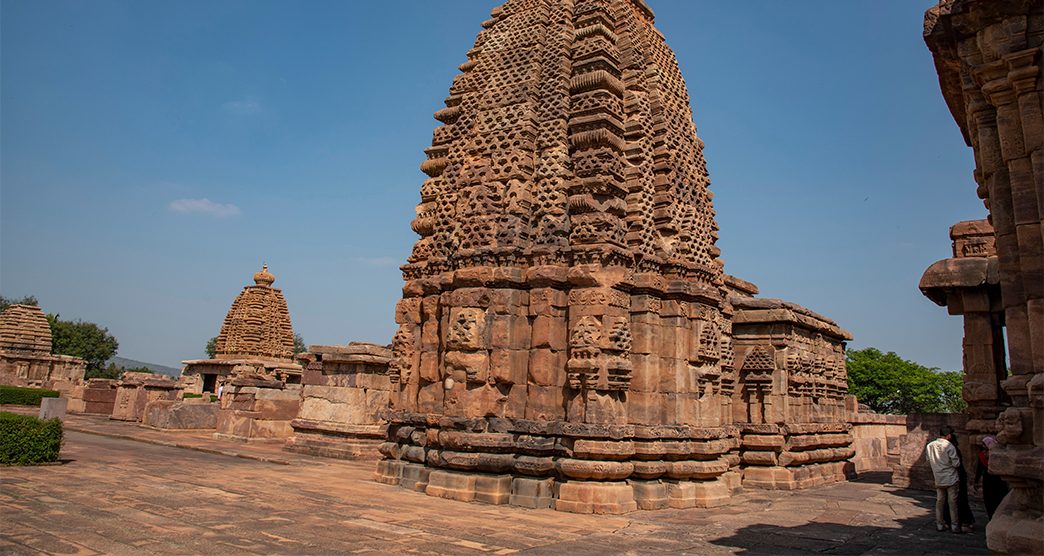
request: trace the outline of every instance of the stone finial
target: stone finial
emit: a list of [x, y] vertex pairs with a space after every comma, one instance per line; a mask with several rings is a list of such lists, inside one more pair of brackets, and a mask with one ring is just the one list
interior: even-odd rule
[[254, 280], [256, 285], [265, 286], [271, 287], [275, 280], [275, 276], [271, 273], [268, 270], [267, 264], [263, 264], [262, 270], [254, 274]]
[[39, 354], [50, 354], [52, 347], [52, 336], [50, 326], [44, 313], [38, 306], [15, 304], [10, 306], [0, 314], [0, 350], [10, 351], [29, 352]]

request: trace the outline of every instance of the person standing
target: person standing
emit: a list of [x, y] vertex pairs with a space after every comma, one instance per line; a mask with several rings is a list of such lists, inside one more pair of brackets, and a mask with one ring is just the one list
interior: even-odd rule
[[976, 485], [981, 485], [984, 504], [989, 518], [991, 519], [995, 511], [1009, 491], [1008, 485], [1001, 477], [990, 472], [988, 468], [990, 451], [997, 445], [997, 440], [992, 436], [985, 436], [982, 441], [983, 448], [979, 450], [975, 481]]
[[[938, 532], [945, 531], [944, 508], [948, 508], [950, 516], [958, 516], [958, 506], [957, 501], [959, 489], [958, 485], [959, 479], [958, 470], [960, 462], [957, 450], [949, 439], [954, 431], [950, 426], [943, 426], [938, 437], [926, 446], [926, 458], [932, 469], [937, 494], [936, 507], [936, 523]], [[951, 530], [955, 533], [962, 532], [959, 525], [955, 519], [951, 526]]]
[[947, 438], [956, 451], [958, 460], [958, 494], [957, 501], [958, 509], [957, 520], [953, 522], [953, 517], [949, 512], [948, 508], [944, 508], [944, 521], [946, 525], [952, 527], [956, 525], [960, 527], [963, 532], [968, 533], [972, 532], [975, 521], [974, 515], [971, 509], [968, 493], [968, 487], [969, 483], [963, 456], [960, 450], [960, 444], [955, 432]]

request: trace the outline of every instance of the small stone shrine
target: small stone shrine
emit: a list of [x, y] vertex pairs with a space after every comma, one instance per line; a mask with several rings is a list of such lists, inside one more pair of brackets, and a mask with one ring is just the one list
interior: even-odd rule
[[[185, 383], [197, 389], [194, 393], [209, 393], [216, 394], [220, 386], [230, 381], [235, 368], [256, 367], [257, 375], [292, 384], [300, 384], [302, 367], [293, 361], [294, 336], [287, 304], [281, 290], [273, 287], [275, 277], [264, 264], [261, 271], [254, 274], [255, 285], [247, 285], [234, 301], [226, 317], [216, 340], [214, 359], [182, 361], [185, 366], [182, 373]], [[192, 380], [192, 376], [198, 376], [199, 380]]]
[[[200, 375], [201, 381], [184, 380], [184, 383], [198, 386], [202, 393], [216, 393], [223, 384], [221, 407], [216, 419], [216, 437], [238, 440], [283, 440], [293, 432], [290, 426], [300, 407], [302, 367], [293, 360], [294, 337], [287, 304], [281, 290], [272, 287], [275, 277], [265, 265], [254, 277], [255, 285], [245, 287], [233, 302], [216, 341], [216, 353], [214, 359], [185, 361], [183, 376]], [[156, 420], [170, 421], [157, 414]]]
[[86, 364], [84, 360], [76, 357], [52, 354], [52, 336], [50, 326], [44, 313], [39, 306], [15, 304], [0, 312], [0, 384], [53, 389], [65, 393], [83, 381]]
[[[697, 137], [684, 80], [649, 7], [641, 0], [510, 0], [493, 11], [454, 80], [421, 169], [426, 175], [412, 228], [420, 237], [402, 270], [406, 282], [397, 308], [390, 376], [394, 389], [376, 480], [442, 497], [586, 513], [624, 513], [635, 509], [724, 505], [737, 484], [741, 434], [734, 404], [750, 394], [737, 376], [730, 283], [715, 245], [718, 236], [702, 141]], [[792, 395], [784, 379], [755, 388], [755, 414], [768, 412], [785, 459], [770, 466], [795, 470], [771, 485], [834, 473], [844, 434], [844, 417], [835, 423], [835, 397], [846, 389], [835, 367], [847, 333], [793, 309], [784, 337], [766, 336], [761, 357], [780, 369], [758, 368], [758, 372], [805, 373], [793, 409], [771, 395]], [[811, 420], [787, 429], [772, 412], [777, 409]], [[787, 368], [787, 354], [809, 357], [809, 367]]]
[[392, 386], [388, 373], [391, 352], [388, 347], [367, 343], [353, 342], [347, 345], [331, 346], [310, 346], [309, 351], [298, 356], [304, 365], [302, 401], [299, 413], [291, 423], [293, 434], [287, 441], [285, 449], [289, 451], [343, 459], [375, 459], [379, 458], [378, 447], [383, 440], [385, 432], [380, 417], [381, 411], [389, 405]]
[[829, 319], [797, 305], [779, 300], [734, 296], [733, 337], [739, 385], [733, 395], [734, 421], [741, 424], [741, 452], [744, 486], [778, 489], [794, 489], [843, 480], [854, 473], [854, 464], [848, 461], [854, 454], [845, 405], [847, 390], [844, 344], [852, 336]]

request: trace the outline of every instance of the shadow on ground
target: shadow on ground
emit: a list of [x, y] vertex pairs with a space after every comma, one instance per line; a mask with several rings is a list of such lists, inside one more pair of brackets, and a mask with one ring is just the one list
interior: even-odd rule
[[[739, 554], [762, 555], [795, 554], [878, 554], [883, 555], [946, 554], [969, 555], [991, 554], [986, 545], [984, 531], [986, 516], [980, 500], [971, 501], [977, 521], [974, 532], [963, 534], [936, 531], [934, 520], [935, 494], [927, 491], [893, 488], [890, 495], [910, 500], [927, 512], [927, 517], [891, 518], [885, 523], [852, 523], [853, 516], [846, 511], [826, 512], [810, 523], [794, 526], [755, 524], [744, 526], [731, 535], [708, 541], [712, 544], [730, 549]], [[889, 472], [862, 473], [853, 483], [888, 484], [891, 478]]]

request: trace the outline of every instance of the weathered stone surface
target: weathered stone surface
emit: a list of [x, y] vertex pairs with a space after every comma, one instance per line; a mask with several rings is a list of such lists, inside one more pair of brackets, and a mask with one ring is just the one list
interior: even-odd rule
[[157, 400], [149, 402], [145, 407], [141, 424], [160, 429], [178, 430], [191, 429], [215, 429], [217, 425], [217, 416], [220, 408], [218, 403], [198, 402], [193, 402], [189, 400]]
[[[625, 512], [638, 508], [633, 486], [643, 489], [641, 507], [659, 507], [667, 499], [664, 489], [645, 482], [662, 477], [700, 485], [684, 487], [686, 504], [717, 504], [732, 483], [713, 481], [740, 464], [736, 405], [746, 405], [734, 355], [734, 296], [746, 297], [745, 322], [754, 327], [785, 321], [798, 332], [790, 351], [828, 357], [829, 369], [819, 369], [811, 359], [801, 369], [812, 377], [802, 418], [843, 422], [844, 374], [836, 368], [848, 335], [830, 320], [792, 303], [751, 300], [758, 287], [724, 274], [702, 142], [693, 125], [686, 86], [670, 48], [653, 24], [653, 12], [640, 0], [510, 0], [494, 10], [452, 86], [421, 169], [426, 175], [412, 228], [420, 236], [402, 270], [405, 283], [394, 317], [399, 327], [392, 341], [387, 443], [383, 456], [432, 467], [427, 494], [464, 500], [504, 500], [501, 482], [484, 492], [473, 480], [510, 473], [528, 492], [508, 494], [507, 501], [543, 507], [551, 496], [555, 509], [588, 513]], [[395, 471], [382, 463], [381, 481]], [[554, 482], [555, 490], [534, 492]]]
[[[965, 286], [955, 291], [926, 292], [934, 301], [965, 317], [965, 370], [973, 370], [965, 390], [971, 418], [967, 425], [977, 440], [985, 433], [994, 433], [1001, 444], [990, 453], [991, 471], [995, 462], [1020, 460], [1023, 464], [998, 471], [1013, 488], [988, 527], [989, 547], [1000, 553], [1044, 553], [1044, 380], [1044, 121], [1044, 31], [1044, 3], [1031, 0], [943, 0], [925, 14], [924, 38], [934, 58], [943, 95], [968, 145], [974, 149], [976, 194], [985, 201], [993, 231], [989, 234], [985, 223], [953, 227], [954, 259], [988, 256], [991, 249], [996, 251], [997, 280], [977, 288]], [[1010, 367], [1005, 370], [1004, 345]]]
[[86, 362], [79, 358], [61, 355], [51, 355], [52, 339], [50, 327], [45, 315], [38, 306], [15, 304], [0, 312], [0, 384], [34, 387], [42, 387], [57, 390], [66, 395], [75, 387], [83, 382]]

